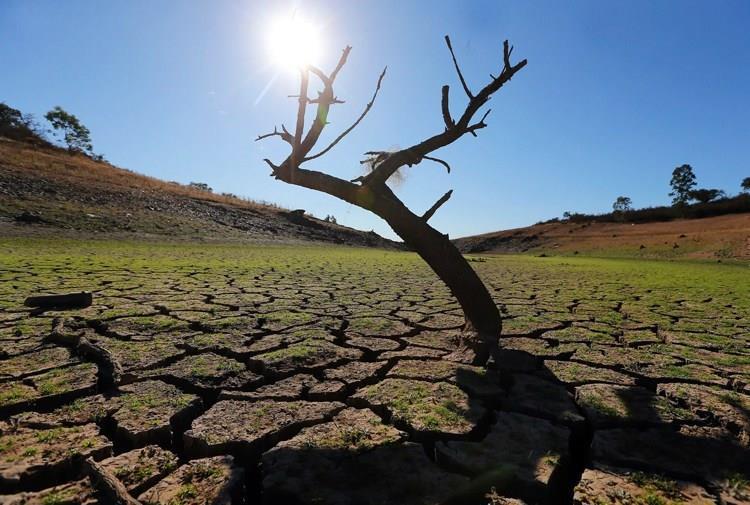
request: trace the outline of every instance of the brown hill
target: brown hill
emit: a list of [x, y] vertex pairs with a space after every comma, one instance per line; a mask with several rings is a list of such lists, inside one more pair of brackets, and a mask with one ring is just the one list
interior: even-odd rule
[[64, 230], [70, 233], [87, 233], [187, 238], [245, 240], [258, 241], [312, 241], [364, 246], [399, 247], [397, 243], [387, 240], [372, 232], [365, 232], [327, 222], [310, 216], [301, 211], [291, 211], [230, 196], [225, 196], [142, 175], [60, 149], [47, 147], [0, 138], [0, 229], [3, 234], [42, 234]]
[[629, 223], [565, 222], [538, 224], [533, 226], [461, 238], [454, 241], [464, 253], [510, 253], [553, 254], [655, 258], [718, 258], [750, 260], [750, 212], [698, 219], [687, 219], [635, 224]]

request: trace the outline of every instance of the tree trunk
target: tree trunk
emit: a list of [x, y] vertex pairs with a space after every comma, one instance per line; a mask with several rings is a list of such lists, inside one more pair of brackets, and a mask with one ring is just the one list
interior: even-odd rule
[[[466, 322], [462, 336], [462, 349], [458, 351], [457, 356], [462, 354], [475, 364], [484, 365], [496, 348], [501, 331], [501, 319], [499, 311], [486, 287], [477, 274], [447, 236], [434, 229], [422, 218], [413, 213], [397, 199], [384, 196], [372, 210], [387, 222], [406, 244], [418, 253], [446, 285], [458, 301], [464, 313]], [[387, 193], [392, 193], [386, 188]]]
[[[483, 366], [497, 347], [501, 331], [501, 318], [497, 307], [482, 281], [447, 236], [432, 228], [424, 217], [417, 216], [402, 203], [385, 183], [371, 186], [358, 186], [321, 172], [298, 168], [294, 169], [286, 162], [274, 169], [274, 177], [288, 183], [324, 192], [374, 213], [386, 221], [399, 236], [424, 259], [457, 299], [464, 313], [466, 322], [461, 337], [461, 347], [455, 354], [453, 358]], [[435, 206], [427, 214], [434, 212]]]

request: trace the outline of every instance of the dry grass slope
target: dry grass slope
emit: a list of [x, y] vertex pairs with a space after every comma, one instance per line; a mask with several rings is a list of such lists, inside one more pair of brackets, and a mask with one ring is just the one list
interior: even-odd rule
[[655, 259], [667, 258], [722, 259], [750, 260], [750, 214], [733, 214], [717, 217], [636, 224], [626, 223], [574, 223], [568, 222], [550, 223], [457, 239], [455, 242], [463, 252], [474, 252], [552, 254], [650, 258]]
[[333, 224], [271, 205], [213, 193], [143, 175], [58, 149], [52, 149], [0, 138], [0, 226], [6, 234], [44, 235], [65, 230], [69, 233], [98, 233], [183, 238], [222, 239], [259, 241], [310, 241], [386, 247], [395, 245], [376, 235]]

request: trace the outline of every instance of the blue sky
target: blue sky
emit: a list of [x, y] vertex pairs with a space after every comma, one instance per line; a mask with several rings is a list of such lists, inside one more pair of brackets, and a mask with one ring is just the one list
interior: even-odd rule
[[526, 225], [570, 211], [607, 212], [617, 195], [630, 195], [635, 206], [666, 204], [671, 169], [686, 162], [694, 166], [701, 187], [717, 187], [736, 194], [741, 179], [750, 175], [750, 2], [744, 1], [512, 1], [370, 1], [193, 1], [133, 0], [126, 2], [1, 0], [0, 5], [0, 101], [39, 116], [57, 104], [77, 115], [91, 129], [95, 149], [117, 165], [167, 180], [206, 182], [215, 189], [307, 210], [319, 216], [333, 214], [344, 224], [394, 237], [387, 224], [375, 216], [331, 197], [271, 179], [262, 158], [282, 160], [287, 146], [274, 138], [258, 144], [252, 140], [282, 122], [293, 124], [296, 77], [269, 61], [267, 42], [270, 22], [293, 9], [323, 25], [324, 68], [333, 65], [345, 44], [354, 46], [348, 64], [338, 79], [337, 95], [348, 102], [333, 109], [328, 134], [332, 139], [360, 113], [383, 66], [389, 70], [375, 108], [357, 130], [328, 155], [308, 165], [349, 179], [358, 176], [363, 151], [409, 146], [441, 130], [440, 87], [450, 83], [454, 117], [465, 103], [442, 37], [449, 33], [470, 86], [478, 90], [501, 67], [501, 42], [507, 37], [515, 47], [514, 55], [530, 62], [492, 101], [488, 127], [475, 138], [468, 136], [436, 154], [452, 163], [452, 174], [429, 162], [410, 169], [396, 193], [419, 214], [450, 188], [455, 194], [430, 222], [453, 237]]

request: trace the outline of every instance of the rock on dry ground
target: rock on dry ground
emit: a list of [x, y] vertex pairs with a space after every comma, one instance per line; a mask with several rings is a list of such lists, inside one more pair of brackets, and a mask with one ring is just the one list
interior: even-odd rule
[[[674, 286], [682, 271], [664, 279], [655, 273], [640, 282], [627, 265], [606, 271], [596, 264], [546, 263], [541, 259], [489, 259], [475, 264], [497, 301], [505, 321], [500, 358], [485, 369], [447, 360], [456, 345], [461, 313], [454, 299], [415, 256], [401, 253], [339, 249], [255, 249], [171, 246], [147, 248], [83, 244], [34, 260], [25, 246], [12, 243], [0, 276], [0, 504], [95, 503], [101, 494], [84, 470], [87, 456], [99, 461], [141, 504], [272, 504], [395, 505], [563, 503], [640, 505], [750, 503], [750, 283], [750, 276], [735, 269], [715, 282]], [[28, 293], [92, 289], [95, 303], [83, 310], [32, 312], [21, 303]]]

